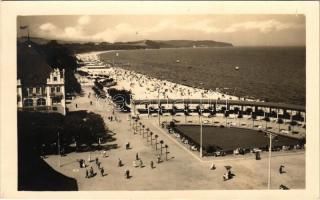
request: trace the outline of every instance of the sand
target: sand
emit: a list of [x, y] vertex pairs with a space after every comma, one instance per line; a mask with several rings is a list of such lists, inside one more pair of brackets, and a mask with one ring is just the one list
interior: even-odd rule
[[[197, 99], [201, 98], [206, 99], [222, 99], [239, 100], [239, 97], [224, 94], [218, 91], [214, 90], [206, 90], [183, 85], [171, 82], [166, 80], [162, 80], [146, 75], [123, 69], [119, 66], [115, 67], [109, 67], [108, 70], [88, 70], [87, 66], [91, 66], [95, 63], [102, 63], [99, 59], [99, 54], [106, 52], [105, 50], [101, 52], [94, 52], [79, 54], [76, 55], [76, 57], [84, 62], [85, 66], [81, 67], [80, 70], [86, 71], [93, 75], [108, 75], [114, 79], [118, 85], [111, 87], [120, 90], [126, 90], [131, 91], [133, 95], [133, 99], [139, 100], [144, 99], [155, 99], [159, 98], [164, 99]], [[251, 99], [245, 99], [248, 100], [253, 100]]]

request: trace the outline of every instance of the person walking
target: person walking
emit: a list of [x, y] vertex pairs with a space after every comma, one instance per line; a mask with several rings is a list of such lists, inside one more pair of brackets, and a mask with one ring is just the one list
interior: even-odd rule
[[161, 158], [160, 154], [158, 154], [157, 159], [157, 163], [160, 163], [161, 162]]
[[121, 167], [122, 166], [122, 162], [120, 158], [118, 160], [118, 167]]
[[92, 105], [92, 101], [90, 101], [90, 105]]
[[143, 166], [143, 162], [141, 158], [139, 161], [139, 165], [141, 169]]
[[86, 170], [86, 177], [84, 178], [89, 178], [89, 173], [87, 169]]
[[131, 171], [127, 170], [126, 169], [125, 174], [126, 179], [129, 179], [130, 177], [130, 172]]
[[133, 163], [133, 167], [138, 167], [137, 162], [137, 160], [134, 160]]
[[78, 160], [80, 168], [83, 168], [83, 164], [82, 166], [83, 160], [81, 159], [79, 160]]
[[129, 141], [126, 145], [126, 149], [127, 151], [130, 147], [130, 145]]
[[102, 167], [100, 171], [101, 173], [102, 178], [104, 175], [104, 168]]
[[214, 163], [212, 162], [210, 169], [211, 170], [215, 170], [216, 168]]
[[285, 172], [283, 170], [284, 166], [282, 164], [279, 169], [279, 173], [281, 174]]
[[155, 168], [154, 167], [154, 162], [152, 161], [151, 160], [150, 165], [151, 169]]
[[107, 151], [103, 150], [102, 154], [104, 158], [107, 157], [106, 152]]
[[78, 106], [76, 103], [75, 105], [76, 109]]
[[139, 160], [139, 157], [137, 152], [136, 155], [136, 160]]
[[92, 166], [90, 168], [90, 177], [93, 177], [94, 176], [94, 172]]

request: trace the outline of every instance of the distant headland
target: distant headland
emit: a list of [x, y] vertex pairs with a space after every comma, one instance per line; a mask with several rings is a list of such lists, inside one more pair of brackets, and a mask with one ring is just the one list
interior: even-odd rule
[[[116, 42], [112, 43], [106, 42], [93, 42], [73, 41], [53, 40], [35, 37], [30, 38], [31, 41], [40, 45], [55, 44], [66, 46], [73, 50], [73, 51], [78, 53], [83, 52], [97, 51], [112, 50], [120, 50], [143, 49], [149, 49], [172, 48], [196, 48], [217, 47], [233, 47], [233, 44], [225, 42], [216, 41], [210, 40], [144, 40], [125, 42]], [[18, 42], [22, 42], [27, 40], [27, 37], [18, 38]]]

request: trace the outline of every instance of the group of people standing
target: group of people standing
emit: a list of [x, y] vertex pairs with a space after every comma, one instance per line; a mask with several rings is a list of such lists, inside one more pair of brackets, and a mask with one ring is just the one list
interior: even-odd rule
[[[97, 157], [95, 160], [95, 164], [97, 165], [98, 169], [99, 170], [102, 177], [105, 176], [105, 171], [103, 167], [102, 168], [101, 163]], [[95, 176], [97, 174], [94, 171], [92, 165], [89, 170], [87, 168], [86, 171], [86, 176], [84, 177], [88, 178], [91, 178]], [[85, 162], [82, 160], [81, 158], [82, 162]], [[83, 166], [86, 167], [86, 166], [87, 165]]]

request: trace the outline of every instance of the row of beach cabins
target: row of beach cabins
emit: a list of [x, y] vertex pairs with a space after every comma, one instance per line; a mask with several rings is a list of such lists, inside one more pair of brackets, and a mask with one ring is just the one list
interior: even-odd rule
[[206, 125], [251, 128], [259, 130], [266, 130], [279, 133], [279, 134], [289, 136], [296, 138], [301, 138], [305, 137], [306, 127], [306, 119], [305, 108], [301, 106], [267, 102], [228, 100], [196, 99], [185, 99], [175, 100], [171, 99], [163, 100], [155, 100], [133, 100], [131, 105], [133, 116], [137, 115], [151, 117], [159, 117], [159, 121], [164, 121], [168, 118], [179, 123], [190, 124], [199, 124], [199, 120], [196, 119], [201, 116], [203, 117], [202, 123]]
[[215, 99], [148, 99], [144, 100], [133, 100], [132, 102], [133, 112], [150, 115], [158, 114], [163, 115], [198, 115], [200, 114], [204, 116], [216, 115], [220, 115], [232, 118], [242, 117], [246, 117], [247, 114], [249, 117], [253, 117], [258, 120], [264, 118], [268, 117], [275, 121], [279, 119], [294, 121], [301, 125], [305, 124], [306, 117], [305, 112], [305, 107], [303, 106], [294, 105], [277, 103], [266, 102], [244, 101], [233, 100]]

